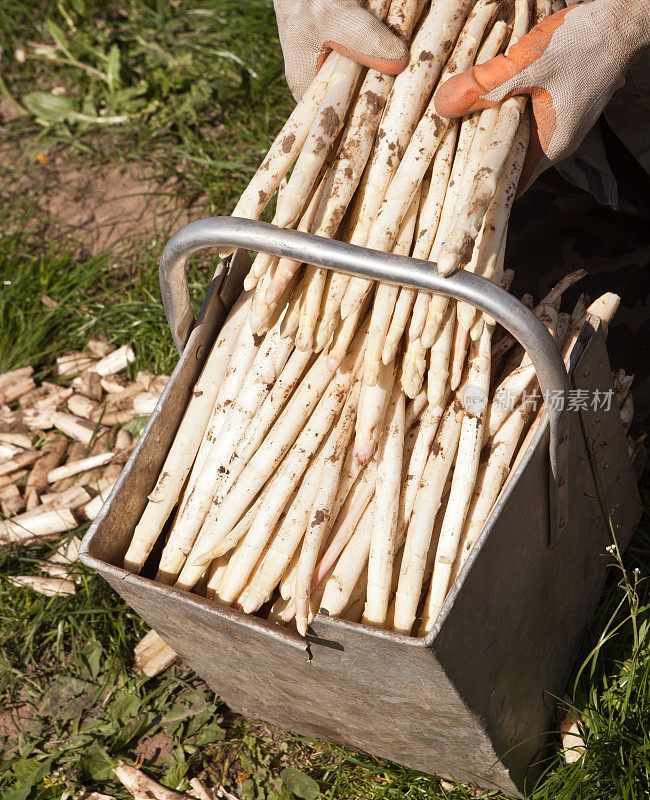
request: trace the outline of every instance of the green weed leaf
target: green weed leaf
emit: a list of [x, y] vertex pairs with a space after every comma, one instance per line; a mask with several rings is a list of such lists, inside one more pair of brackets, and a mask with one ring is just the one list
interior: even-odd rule
[[120, 65], [121, 61], [119, 48], [117, 44], [113, 44], [109, 50], [107, 67], [106, 71], [108, 79], [108, 85], [111, 92], [115, 91], [120, 85]]
[[71, 98], [50, 93], [37, 91], [29, 93], [22, 98], [23, 103], [34, 116], [46, 122], [53, 123], [59, 123], [65, 120], [70, 114], [76, 110], [76, 106], [75, 101]]
[[317, 782], [301, 771], [293, 767], [287, 767], [280, 773], [282, 780], [285, 785], [294, 795], [302, 800], [315, 800], [320, 797], [320, 789]]

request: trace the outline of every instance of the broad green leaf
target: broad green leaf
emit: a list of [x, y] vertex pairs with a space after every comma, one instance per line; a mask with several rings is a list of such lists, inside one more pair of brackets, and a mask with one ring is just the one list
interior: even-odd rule
[[34, 116], [47, 122], [61, 122], [65, 120], [68, 115], [76, 109], [75, 101], [71, 98], [44, 92], [30, 92], [22, 98], [23, 103]]
[[97, 696], [97, 687], [92, 683], [73, 677], [60, 676], [51, 683], [45, 693], [37, 713], [42, 717], [51, 717], [63, 721], [69, 720], [79, 715], [88, 707], [93, 704]]
[[190, 766], [190, 762], [186, 761], [175, 761], [168, 769], [160, 782], [165, 786], [171, 789], [176, 790], [186, 776]]
[[85, 775], [94, 780], [99, 781], [103, 781], [109, 779], [112, 775], [114, 763], [105, 750], [96, 743], [93, 743], [87, 750], [81, 760], [81, 768]]
[[52, 37], [62, 50], [66, 51], [68, 48], [68, 41], [65, 32], [54, 22], [51, 19], [46, 21], [45, 26]]
[[320, 797], [320, 789], [317, 782], [301, 771], [293, 767], [287, 767], [280, 773], [282, 780], [287, 787], [294, 795], [302, 800], [315, 800]]

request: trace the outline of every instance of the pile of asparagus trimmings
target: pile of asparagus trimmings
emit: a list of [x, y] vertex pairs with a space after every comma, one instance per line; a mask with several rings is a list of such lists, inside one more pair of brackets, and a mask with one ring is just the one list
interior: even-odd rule
[[[535, 372], [527, 355], [515, 349], [508, 335], [492, 344], [493, 321], [466, 304], [356, 279], [260, 253], [201, 376], [125, 559], [126, 568], [138, 571], [176, 508], [156, 579], [206, 593], [252, 614], [276, 596], [270, 616], [295, 623], [304, 635], [310, 615], [319, 609], [410, 634], [419, 614], [421, 634], [432, 628], [449, 588], [477, 538], [502, 487], [535, 404]], [[278, 187], [275, 224], [435, 261], [444, 272], [463, 265], [507, 286], [511, 275], [503, 269], [503, 249], [509, 213], [528, 142], [528, 124], [520, 97], [458, 122], [438, 118], [429, 99], [438, 83], [516, 42], [536, 19], [548, 12], [547, 3], [454, 0], [438, 0], [430, 6], [394, 0], [387, 19], [408, 38], [420, 11], [425, 11], [413, 40], [410, 67], [394, 80], [332, 54], [278, 136], [233, 214], [257, 218]], [[581, 275], [575, 274], [559, 284], [536, 310], [568, 354], [588, 311], [577, 308], [572, 319], [559, 313], [560, 294]], [[588, 310], [607, 321], [617, 305], [608, 294]], [[387, 3], [370, 4], [383, 17]], [[289, 182], [280, 185], [295, 160]]]

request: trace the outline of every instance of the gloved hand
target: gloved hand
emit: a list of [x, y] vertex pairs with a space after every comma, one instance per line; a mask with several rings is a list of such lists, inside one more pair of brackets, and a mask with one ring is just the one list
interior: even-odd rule
[[280, 39], [285, 61], [285, 71], [288, 85], [298, 101], [309, 85], [329, 50], [334, 50], [359, 63], [385, 73], [393, 75], [398, 74], [408, 64], [408, 49], [405, 43], [356, 0], [274, 0]]
[[530, 145], [519, 186], [520, 194], [546, 169], [572, 154], [594, 124], [616, 90], [624, 84], [625, 74], [637, 56], [650, 45], [650, 0], [594, 0], [555, 13], [536, 26], [505, 54], [448, 80], [438, 89], [435, 98], [436, 111], [442, 116], [454, 117], [492, 106], [505, 98], [515, 95], [531, 95], [533, 121]]

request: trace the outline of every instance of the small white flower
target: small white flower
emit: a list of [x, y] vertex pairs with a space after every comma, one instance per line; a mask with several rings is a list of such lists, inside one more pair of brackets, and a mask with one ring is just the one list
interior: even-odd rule
[[615, 546], [613, 544], [606, 547], [606, 551], [611, 554], [614, 554], [616, 550]]
[[8, 286], [12, 285], [12, 282], [8, 280], [4, 280], [3, 283], [3, 285]]
[[21, 47], [17, 47], [15, 50], [14, 55], [16, 61], [22, 64], [26, 62], [26, 54], [25, 50]]

